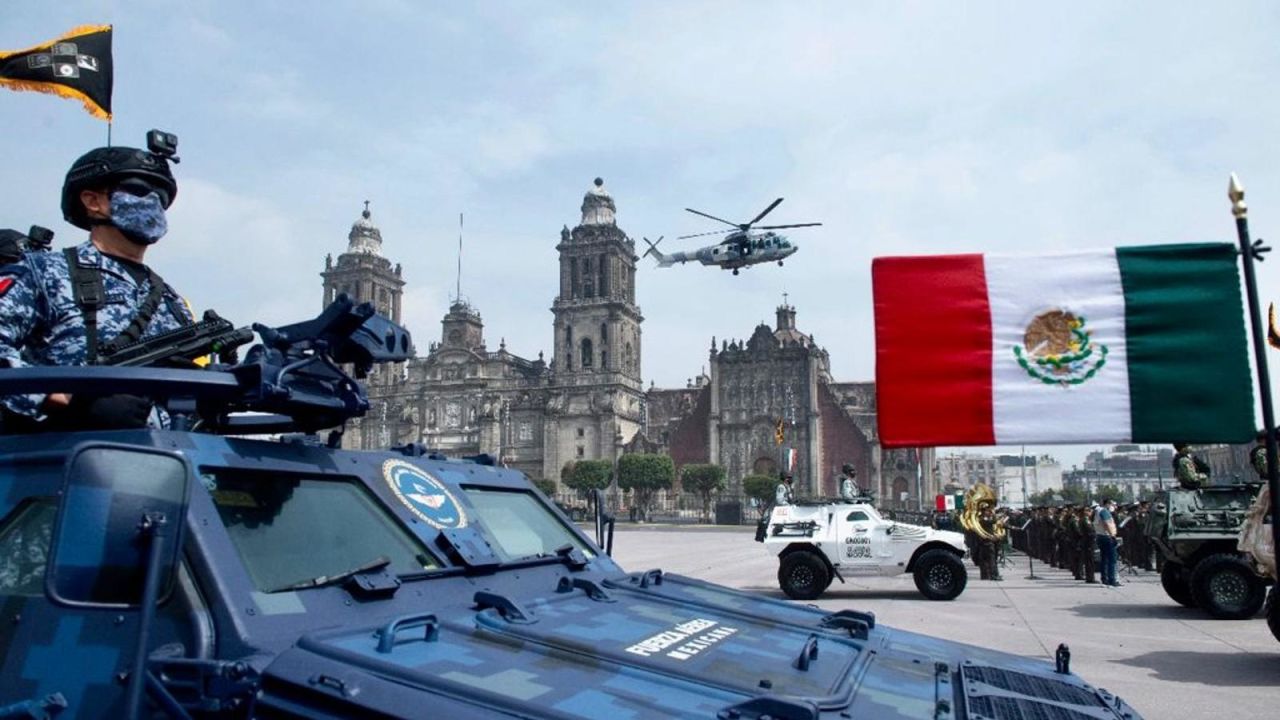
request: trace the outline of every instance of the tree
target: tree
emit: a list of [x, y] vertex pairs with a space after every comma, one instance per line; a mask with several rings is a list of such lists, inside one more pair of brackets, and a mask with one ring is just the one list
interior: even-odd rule
[[533, 480], [533, 484], [542, 492], [550, 498], [554, 498], [557, 487], [556, 482], [551, 479], [548, 478], [544, 479], [537, 479]]
[[569, 477], [564, 481], [565, 485], [578, 492], [580, 496], [591, 498], [594, 490], [602, 490], [608, 487], [612, 480], [612, 464], [605, 460], [584, 460], [574, 463]]
[[675, 473], [673, 460], [669, 455], [657, 454], [623, 454], [618, 461], [618, 488], [632, 491], [634, 495], [634, 505], [642, 519], [646, 519], [656, 490], [671, 488]]
[[717, 464], [689, 464], [682, 467], [680, 477], [683, 488], [700, 498], [703, 518], [709, 520], [711, 496], [725, 489], [725, 469]]
[[773, 477], [768, 475], [758, 475], [754, 474], [745, 476], [742, 480], [742, 486], [744, 494], [758, 502], [759, 512], [763, 515], [764, 509], [770, 505], [775, 498], [776, 486], [778, 481]]
[[1120, 504], [1125, 504], [1132, 501], [1132, 496], [1127, 487], [1123, 487], [1113, 484], [1100, 484], [1094, 487], [1091, 499], [1096, 502], [1102, 499], [1111, 499]]
[[1080, 488], [1065, 487], [1058, 489], [1049, 489], [1029, 495], [1030, 504], [1034, 506], [1055, 506], [1061, 504], [1083, 504], [1086, 499], [1084, 490]]
[[568, 461], [563, 466], [560, 472], [560, 479], [562, 483], [568, 484], [573, 475], [575, 464], [573, 461]]

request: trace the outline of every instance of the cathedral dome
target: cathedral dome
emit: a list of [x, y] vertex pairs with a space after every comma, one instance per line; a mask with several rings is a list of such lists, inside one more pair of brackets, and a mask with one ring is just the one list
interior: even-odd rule
[[360, 216], [352, 226], [349, 236], [349, 243], [348, 252], [365, 254], [380, 255], [382, 240], [379, 228], [372, 222], [369, 207], [369, 202], [365, 200], [365, 207]]
[[581, 225], [585, 226], [594, 225], [607, 225], [616, 226], [616, 207], [612, 197], [603, 187], [604, 182], [602, 178], [596, 177], [593, 186], [585, 195], [583, 200]]

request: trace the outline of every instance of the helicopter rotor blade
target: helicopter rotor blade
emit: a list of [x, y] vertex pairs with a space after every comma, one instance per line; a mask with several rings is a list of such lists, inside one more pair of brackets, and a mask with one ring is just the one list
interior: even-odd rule
[[744, 226], [740, 226], [745, 230], [749, 227], [753, 226], [773, 210], [782, 202], [784, 198], [779, 197], [753, 219]]
[[734, 223], [692, 208], [685, 208], [688, 212], [708, 218], [725, 224], [735, 228], [739, 228], [741, 227], [738, 223]]
[[712, 235], [724, 235], [728, 232], [734, 232], [732, 231], [713, 231], [709, 232], [706, 232], [680, 236], [675, 239], [684, 239], [707, 236]]
[[754, 229], [766, 230], [805, 227], [820, 226], [823, 224], [819, 222], [809, 223], [791, 224], [783, 225], [761, 226]]

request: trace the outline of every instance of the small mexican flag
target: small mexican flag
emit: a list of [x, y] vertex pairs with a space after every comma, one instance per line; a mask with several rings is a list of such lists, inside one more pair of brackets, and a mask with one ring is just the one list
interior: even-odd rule
[[938, 512], [947, 512], [964, 509], [964, 493], [955, 493], [953, 494], [937, 494], [935, 501], [935, 507]]
[[1253, 401], [1235, 247], [1227, 243], [1128, 247], [1050, 256], [962, 255], [876, 258], [872, 266], [877, 352], [878, 422], [883, 447], [1108, 442], [1243, 442], [1253, 437]]

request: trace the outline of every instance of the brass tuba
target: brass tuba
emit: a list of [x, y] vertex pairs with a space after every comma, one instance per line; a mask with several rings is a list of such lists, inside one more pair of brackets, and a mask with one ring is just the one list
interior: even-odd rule
[[964, 496], [964, 508], [960, 516], [960, 524], [967, 531], [972, 533], [978, 538], [989, 541], [1001, 542], [1005, 537], [1007, 530], [1003, 519], [993, 520], [990, 531], [983, 526], [982, 515], [989, 511], [993, 512], [997, 504], [997, 499], [993, 490], [987, 485], [980, 483], [967, 490]]

